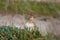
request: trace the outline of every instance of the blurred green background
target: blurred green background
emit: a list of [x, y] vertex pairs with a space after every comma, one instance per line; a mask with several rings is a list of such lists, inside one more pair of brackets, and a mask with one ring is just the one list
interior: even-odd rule
[[0, 0], [0, 11], [12, 12], [17, 13], [23, 14], [27, 14], [31, 13], [35, 15], [35, 14], [40, 15], [50, 16], [54, 16], [59, 17], [60, 15], [59, 16], [60, 12], [60, 3], [52, 2], [45, 2], [41, 1], [41, 2], [26, 0], [28, 1], [20, 0]]

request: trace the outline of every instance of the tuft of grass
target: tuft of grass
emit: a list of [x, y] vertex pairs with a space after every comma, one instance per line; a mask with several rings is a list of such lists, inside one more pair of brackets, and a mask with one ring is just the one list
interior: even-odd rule
[[15, 27], [9, 26], [0, 26], [0, 40], [35, 40], [33, 39], [38, 40], [51, 40], [52, 38], [56, 40], [60, 40], [58, 36], [54, 35], [50, 35], [50, 34], [46, 36], [41, 36], [40, 31], [36, 30], [32, 31], [24, 30], [26, 29], [20, 29], [19, 27], [19, 29]]

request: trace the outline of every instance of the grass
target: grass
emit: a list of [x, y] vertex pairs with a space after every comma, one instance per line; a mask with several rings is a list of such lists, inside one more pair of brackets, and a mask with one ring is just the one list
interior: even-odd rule
[[20, 29], [19, 27], [19, 29], [15, 27], [7, 26], [0, 26], [0, 40], [51, 40], [53, 38], [56, 40], [60, 40], [58, 36], [49, 34], [50, 35], [44, 36], [42, 36], [38, 30], [33, 31], [29, 31], [25, 29]]
[[[6, 3], [7, 0], [6, 1], [4, 0], [0, 0], [0, 10], [4, 10], [4, 7], [7, 5], [6, 9], [7, 7], [7, 13], [9, 11], [14, 12], [18, 12], [16, 13], [24, 14], [22, 13], [27, 14], [32, 13], [34, 16], [34, 14], [41, 15], [50, 16], [54, 15], [52, 16], [58, 16], [59, 18], [60, 14], [59, 16], [58, 11], [60, 11], [60, 3], [49, 3], [41, 2], [29, 1], [23, 2], [25, 1], [18, 1], [20, 0], [16, 1], [14, 1], [16, 2], [12, 1], [14, 2], [11, 1], [9, 1], [9, 4], [3, 4]], [[7, 3], [8, 3], [8, 2], [7, 1]], [[14, 3], [13, 5], [13, 3], [13, 2]], [[57, 14], [58, 15], [56, 15], [56, 14]]]

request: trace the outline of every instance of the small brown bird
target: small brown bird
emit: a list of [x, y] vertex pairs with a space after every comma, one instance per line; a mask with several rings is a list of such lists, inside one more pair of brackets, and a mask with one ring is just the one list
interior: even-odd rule
[[34, 22], [33, 18], [34, 20], [33, 16], [32, 16], [25, 25], [25, 29], [26, 28], [31, 31], [32, 30], [34, 30], [34, 26], [35, 26]]

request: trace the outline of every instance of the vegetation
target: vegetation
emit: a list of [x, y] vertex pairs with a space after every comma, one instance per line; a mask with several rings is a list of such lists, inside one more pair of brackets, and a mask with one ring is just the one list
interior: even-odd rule
[[51, 38], [54, 38], [56, 40], [60, 40], [58, 36], [54, 35], [50, 35], [44, 36], [46, 37], [41, 36], [40, 32], [38, 30], [30, 31], [24, 29], [20, 29], [19, 27], [19, 29], [15, 27], [7, 26], [0, 26], [0, 40], [51, 40]]
[[[32, 14], [31, 13], [34, 15], [35, 14], [40, 15], [51, 16], [54, 15], [52, 16], [58, 16], [59, 18], [60, 15], [58, 13], [60, 10], [60, 3], [51, 3], [41, 2], [31, 1], [27, 0], [29, 1], [17, 0], [0, 0], [0, 10], [4, 10], [8, 12], [8, 11], [17, 13], [24, 14], [30, 14], [28, 13]], [[57, 14], [58, 15], [56, 15], [56, 14]]]
[[[60, 3], [51, 3], [41, 2], [31, 1], [27, 0], [29, 1], [17, 0], [0, 0], [0, 11], [5, 12], [3, 13], [7, 12], [5, 13], [10, 12], [11, 12], [23, 14], [31, 14], [35, 16], [37, 15], [41, 16], [39, 15], [52, 16], [60, 17], [60, 15], [58, 14], [60, 10]], [[59, 36], [53, 34], [49, 34], [46, 36], [42, 36], [40, 33], [40, 31], [36, 30], [29, 31], [25, 29], [20, 29], [19, 27], [19, 29], [15, 27], [7, 26], [1, 26], [0, 29], [0, 40], [52, 40], [50, 39], [60, 40]]]

